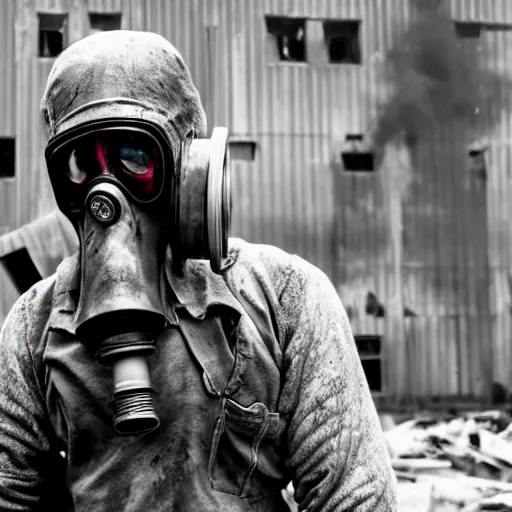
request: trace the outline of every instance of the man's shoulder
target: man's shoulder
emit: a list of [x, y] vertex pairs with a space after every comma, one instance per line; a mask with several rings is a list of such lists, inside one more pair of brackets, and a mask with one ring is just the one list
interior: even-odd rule
[[72, 286], [71, 282], [75, 283], [72, 277], [76, 272], [76, 257], [72, 256], [65, 259], [59, 266], [54, 274], [37, 282], [19, 297], [11, 309], [3, 325], [18, 330], [22, 329], [25, 330], [25, 336], [29, 339], [38, 338], [44, 330], [47, 324], [55, 305], [56, 298], [65, 291], [69, 291]]
[[28, 324], [33, 317], [38, 318], [46, 317], [50, 314], [56, 279], [56, 274], [37, 282], [19, 297], [11, 309], [6, 319], [6, 323], [11, 322]]
[[247, 266], [263, 264], [272, 268], [280, 268], [289, 266], [294, 259], [295, 256], [274, 245], [249, 242], [241, 238], [234, 237], [229, 239], [230, 253], [231, 256], [236, 256], [237, 263], [241, 263]]
[[0, 361], [5, 364], [18, 365], [29, 371], [34, 361], [40, 359], [39, 355], [43, 353], [46, 342], [45, 334], [52, 307], [52, 299], [56, 276], [53, 275], [38, 282], [19, 297], [9, 312], [2, 326], [0, 333]]
[[284, 277], [288, 280], [291, 278], [301, 280], [306, 280], [324, 273], [320, 269], [298, 255], [290, 253], [274, 245], [253, 243], [247, 241], [240, 238], [230, 238], [230, 249], [233, 258], [236, 262], [236, 266], [241, 266], [258, 271], [267, 273], [271, 278], [279, 280]]
[[247, 272], [256, 277], [266, 280], [270, 279], [274, 284], [278, 285], [282, 280], [286, 280], [286, 276], [291, 272], [296, 265], [295, 256], [275, 246], [266, 244], [252, 243], [239, 238], [230, 238], [230, 259], [234, 261], [233, 266], [234, 273]]
[[299, 256], [272, 245], [252, 243], [239, 238], [231, 238], [230, 243], [230, 248], [234, 261], [233, 272], [242, 282], [244, 277], [248, 276], [256, 280], [261, 287], [269, 294], [273, 295], [283, 306], [283, 295], [286, 294], [291, 307], [297, 306], [302, 300], [304, 291], [308, 282], [316, 280], [325, 275], [320, 269]]

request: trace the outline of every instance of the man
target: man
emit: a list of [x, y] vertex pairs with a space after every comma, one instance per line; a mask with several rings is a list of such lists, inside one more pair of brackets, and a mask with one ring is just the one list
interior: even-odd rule
[[143, 32], [115, 31], [92, 35], [72, 45], [58, 57], [49, 76], [41, 107], [50, 137], [45, 157], [59, 207], [74, 224], [80, 239], [80, 253], [64, 261], [53, 276], [40, 282], [20, 298], [4, 323], [0, 343], [0, 510], [153, 511], [287, 511], [281, 491], [291, 479], [300, 511], [389, 511], [396, 510], [395, 481], [378, 420], [343, 307], [328, 277], [315, 267], [276, 248], [232, 239], [216, 273], [202, 256], [206, 254], [219, 265], [212, 239], [223, 247], [222, 237], [202, 215], [214, 202], [223, 175], [213, 171], [222, 165], [225, 137], [221, 131], [208, 143], [204, 111], [188, 70], [179, 53], [163, 37]]

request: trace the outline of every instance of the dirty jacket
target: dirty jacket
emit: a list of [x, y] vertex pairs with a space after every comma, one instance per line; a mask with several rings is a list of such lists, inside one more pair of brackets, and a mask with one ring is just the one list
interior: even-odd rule
[[149, 358], [156, 411], [162, 421], [160, 431], [140, 436], [117, 437], [112, 429], [112, 370], [96, 360], [90, 345], [76, 340], [74, 320], [79, 288], [78, 255], [63, 260], [55, 275], [36, 284], [18, 300], [5, 321], [0, 336], [0, 510], [105, 511], [288, 511], [280, 491], [292, 479], [301, 511], [396, 511], [395, 481], [378, 420], [344, 309], [331, 283], [320, 270], [300, 258], [271, 247], [232, 239], [226, 272], [221, 277], [211, 272], [207, 262], [189, 261], [181, 274], [167, 267], [167, 280], [175, 298], [168, 301], [167, 326], [156, 341], [156, 350]]

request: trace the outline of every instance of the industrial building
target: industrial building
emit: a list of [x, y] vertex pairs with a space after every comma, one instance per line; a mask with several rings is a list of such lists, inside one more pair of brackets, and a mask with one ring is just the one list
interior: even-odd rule
[[26, 284], [52, 272], [60, 259], [77, 247], [72, 231], [57, 214], [42, 155], [45, 143], [38, 105], [53, 61], [65, 47], [95, 31], [118, 29], [154, 31], [173, 42], [189, 65], [207, 111], [209, 127], [221, 125], [229, 127], [234, 201], [233, 234], [253, 242], [274, 244], [319, 266], [332, 280], [350, 316], [360, 354], [376, 401], [388, 406], [413, 407], [459, 402], [486, 404], [496, 382], [508, 388], [512, 382], [511, 174], [512, 106], [512, 13], [506, 0], [443, 0], [444, 15], [422, 11], [422, 1], [394, 0], [3, 0], [0, 33], [0, 231], [0, 324]]

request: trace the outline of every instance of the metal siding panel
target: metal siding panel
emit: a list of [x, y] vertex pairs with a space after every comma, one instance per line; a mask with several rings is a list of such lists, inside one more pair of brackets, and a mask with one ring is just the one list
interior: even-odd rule
[[451, 0], [449, 3], [449, 10], [453, 18], [463, 21], [481, 21], [491, 23], [512, 23], [512, 13], [508, 0]]
[[[387, 305], [398, 296], [420, 316], [402, 323], [405, 338], [398, 344], [394, 339], [384, 340], [385, 384], [389, 393], [419, 395], [482, 394], [482, 368], [487, 364], [485, 351], [491, 346], [495, 378], [508, 383], [512, 378], [509, 339], [512, 328], [509, 311], [511, 289], [503, 283], [509, 279], [512, 248], [509, 225], [512, 190], [510, 179], [512, 117], [507, 89], [496, 92], [506, 112], [490, 134], [490, 142], [487, 211], [474, 209], [476, 195], [457, 191], [459, 171], [447, 177], [441, 173], [440, 142], [430, 141], [416, 164], [431, 175], [421, 195], [402, 201], [405, 231], [403, 283], [400, 291], [389, 245], [390, 207], [383, 195], [385, 183], [375, 179], [371, 188], [365, 177], [342, 177], [332, 167], [333, 153], [348, 132], [370, 133], [379, 100], [388, 93], [382, 77], [384, 54], [409, 21], [411, 6], [409, 0], [247, 0], [241, 1], [193, 0], [90, 0], [72, 0], [70, 10], [71, 41], [84, 36], [87, 12], [123, 12], [123, 28], [150, 30], [162, 34], [176, 46], [189, 65], [207, 111], [209, 125], [226, 124], [233, 135], [247, 135], [258, 142], [255, 162], [233, 162], [233, 184], [235, 193], [234, 234], [256, 242], [270, 243], [307, 258], [330, 275], [346, 304], [361, 313], [351, 321], [360, 333], [381, 332], [387, 336], [400, 326], [362, 314], [365, 292], [371, 287]], [[1, 214], [13, 228], [51, 209], [54, 200], [43, 170], [38, 104], [51, 61], [43, 62], [35, 57], [37, 27], [34, 23], [36, 11], [66, 12], [69, 3], [58, 0], [36, 0], [16, 3], [16, 73], [1, 79], [2, 91], [13, 91], [17, 81], [16, 101], [6, 93], [0, 107], [12, 114], [2, 117], [6, 134], [17, 132], [17, 183], [0, 182]], [[275, 63], [269, 61], [269, 41], [264, 21], [264, 14], [342, 19], [361, 19], [362, 66]], [[503, 0], [450, 0], [451, 15], [456, 19], [512, 23], [512, 11]], [[508, 73], [512, 44], [510, 33], [496, 32], [483, 34], [484, 54], [493, 67]], [[445, 222], [437, 221], [423, 227], [421, 236], [411, 242], [413, 218], [427, 208], [429, 198], [451, 209]], [[485, 281], [485, 264], [476, 247], [488, 243], [488, 260], [492, 270], [489, 305], [476, 300]], [[5, 43], [0, 50], [0, 64], [15, 66], [12, 52]], [[210, 60], [206, 27], [215, 27], [214, 64]], [[481, 225], [475, 232], [465, 221], [469, 215]], [[438, 282], [452, 283], [441, 293], [435, 291]], [[320, 38], [314, 52], [325, 52]], [[336, 240], [331, 231], [336, 213]], [[355, 264], [363, 277], [353, 274]], [[457, 294], [450, 289], [458, 283]]]
[[257, 137], [258, 147], [255, 161], [250, 163], [233, 163], [233, 185], [235, 197], [233, 232], [234, 236], [242, 236], [252, 242], [271, 244], [306, 258], [323, 269], [326, 273], [331, 274], [331, 237], [330, 230], [332, 213], [329, 209], [331, 202], [329, 198], [332, 183], [331, 170], [328, 163], [328, 145], [316, 138], [282, 136], [278, 138], [265, 135]]
[[[373, 77], [377, 78], [374, 64], [378, 50], [372, 25], [374, 19], [382, 19], [383, 2], [362, 2], [358, 3], [339, 3], [339, 10], [332, 12], [325, 9], [316, 10], [311, 7], [303, 11], [299, 11], [300, 5], [293, 4], [292, 12], [297, 15], [362, 19], [361, 37], [363, 65], [327, 65], [321, 66], [314, 63], [267, 63], [264, 70], [272, 75], [275, 88], [267, 99], [263, 109], [273, 113], [278, 118], [272, 123], [264, 119], [260, 131], [265, 132], [294, 133], [298, 132], [340, 136], [349, 131], [365, 131], [368, 127], [371, 110], [375, 108], [375, 98], [369, 97], [373, 86], [367, 87]], [[318, 126], [310, 116], [298, 125], [289, 123], [290, 112], [303, 113], [317, 112], [320, 117], [329, 121], [323, 123], [320, 133]], [[312, 76], [326, 82], [326, 95], [314, 95], [311, 90]], [[284, 6], [267, 5], [265, 13], [280, 14], [287, 12]], [[309, 2], [309, 6], [316, 5], [316, 2]], [[395, 12], [402, 13], [398, 8]], [[406, 5], [400, 1], [400, 6]]]
[[34, 70], [37, 47], [38, 21], [34, 2], [18, 2], [17, 6], [16, 29], [16, 55], [18, 64], [16, 71], [17, 92], [16, 123], [17, 130], [16, 147], [17, 158], [16, 163], [17, 182], [16, 207], [16, 227], [31, 221], [33, 193], [32, 184], [37, 171], [32, 165], [32, 156], [36, 151], [32, 138], [32, 121], [38, 111], [37, 105], [34, 101], [33, 89], [34, 81], [38, 83]]
[[196, 0], [194, 11], [190, 13], [190, 19], [195, 21], [190, 37], [192, 38], [192, 54], [189, 60], [189, 64], [192, 76], [200, 94], [203, 104], [206, 104], [208, 99], [208, 56], [208, 52], [206, 36], [206, 28], [208, 21], [210, 5], [201, 0]]
[[16, 289], [9, 276], [1, 264], [0, 265], [0, 329], [15, 301], [19, 298], [19, 294]]
[[113, 12], [113, 13], [125, 11], [128, 4], [127, 0], [87, 0], [86, 4], [88, 12], [101, 13], [106, 13]]
[[[207, 36], [207, 27], [218, 26], [216, 0], [211, 0], [207, 2], [203, 0], [195, 0], [191, 1], [175, 0], [171, 2], [164, 0], [152, 0], [146, 4], [146, 23], [145, 30], [158, 33], [170, 41], [177, 49], [188, 64], [195, 84], [199, 92], [208, 117], [208, 124], [211, 129], [213, 123], [220, 124], [218, 119], [212, 120], [212, 111], [219, 108], [220, 95], [222, 91], [219, 85], [225, 69], [216, 65], [215, 70], [209, 61], [209, 50]], [[224, 62], [222, 55], [222, 47], [217, 43], [222, 42], [220, 37], [216, 37], [215, 46], [219, 46], [214, 55], [219, 66]], [[215, 86], [209, 82], [212, 78]], [[221, 113], [220, 119], [225, 118]]]
[[2, 179], [0, 182], [0, 236], [3, 231], [9, 231], [15, 228], [17, 224], [16, 213], [17, 209], [16, 196], [16, 187], [17, 189], [16, 179]]
[[[421, 188], [415, 187], [415, 193], [404, 203], [406, 265], [414, 265], [421, 273], [429, 272], [428, 268], [433, 268], [435, 273], [426, 279], [408, 280], [408, 291], [414, 303], [413, 307], [421, 317], [425, 315], [425, 305], [433, 301], [434, 315], [438, 322], [453, 316], [457, 319], [460, 330], [455, 341], [459, 347], [458, 353], [460, 372], [459, 394], [471, 396], [483, 396], [482, 375], [486, 367], [486, 356], [480, 349], [483, 340], [490, 339], [487, 330], [490, 311], [484, 288], [488, 266], [487, 255], [480, 249], [487, 246], [487, 217], [485, 207], [485, 197], [480, 186], [476, 184], [479, 189], [460, 187], [468, 180], [464, 177], [468, 170], [458, 161], [446, 162], [444, 155], [451, 155], [444, 145], [461, 145], [452, 140], [426, 142], [421, 151], [423, 155], [416, 160], [423, 180]], [[433, 378], [445, 375], [444, 363], [447, 351], [454, 341], [431, 337]], [[436, 212], [444, 212], [444, 217], [436, 218]], [[455, 360], [451, 367], [457, 366]]]
[[[15, 75], [14, 70], [16, 65], [15, 54], [15, 0], [5, 0], [0, 38], [0, 136], [16, 137], [16, 100]], [[0, 179], [0, 229], [8, 230], [16, 228], [16, 177]]]
[[[493, 380], [507, 386], [512, 377], [512, 366], [510, 362], [510, 337], [512, 330], [510, 315], [510, 307], [512, 294], [510, 265], [512, 260], [512, 240], [510, 235], [511, 201], [512, 195], [511, 178], [512, 148], [510, 144], [512, 113], [509, 89], [510, 83], [504, 83], [499, 90], [493, 91], [497, 107], [502, 107], [500, 122], [489, 132], [489, 149], [486, 156], [487, 164], [487, 194], [489, 237], [488, 250], [491, 276], [490, 283], [492, 334], [488, 344], [492, 355]], [[491, 68], [511, 79], [511, 73], [509, 64], [512, 48], [512, 31], [490, 31], [482, 35], [482, 58], [486, 60]], [[510, 23], [510, 8], [508, 14], [505, 4], [500, 4], [494, 14], [499, 17], [497, 21]]]
[[46, 163], [44, 157], [44, 149], [46, 145], [46, 136], [43, 129], [43, 124], [40, 112], [40, 102], [46, 86], [47, 79], [53, 64], [52, 60], [43, 59], [36, 62], [33, 70], [36, 74], [32, 80], [32, 88], [31, 92], [34, 109], [30, 121], [30, 138], [28, 144], [30, 151], [30, 167], [33, 177], [31, 186], [30, 195], [27, 199], [31, 204], [31, 212], [28, 221], [32, 221], [43, 215], [49, 213], [56, 208], [56, 204], [46, 167]]
[[147, 4], [151, 0], [129, 0], [131, 1], [122, 3], [122, 11], [121, 25], [122, 29], [142, 31], [146, 29], [147, 22], [146, 21], [146, 16]]
[[226, 33], [227, 53], [230, 58], [226, 68], [229, 74], [229, 98], [231, 96], [230, 113], [226, 112], [228, 123], [234, 133], [248, 135], [249, 117], [248, 109], [249, 105], [248, 98], [249, 91], [246, 82], [248, 73], [247, 50], [246, 52], [247, 44], [248, 28], [245, 23], [245, 19], [242, 15], [240, 7], [241, 3], [234, 1], [227, 2], [228, 6], [227, 12], [229, 21]]
[[34, 7], [36, 12], [47, 13], [64, 13], [68, 12], [68, 0], [30, 0], [29, 4]]
[[0, 31], [1, 31], [0, 38], [0, 135], [5, 136], [15, 136], [15, 75], [13, 72], [15, 65], [15, 4], [14, 0], [4, 0]]

